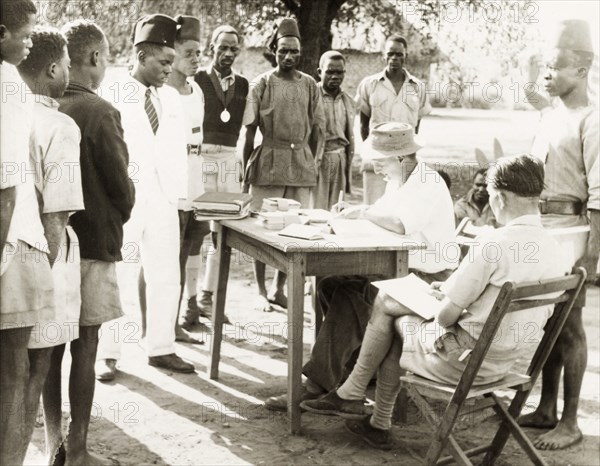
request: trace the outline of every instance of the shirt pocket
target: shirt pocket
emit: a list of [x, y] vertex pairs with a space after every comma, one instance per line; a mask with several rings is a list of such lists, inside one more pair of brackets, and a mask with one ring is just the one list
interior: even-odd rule
[[408, 87], [406, 95], [404, 100], [407, 106], [411, 111], [411, 113], [418, 113], [420, 106], [420, 98], [417, 93], [417, 89], [413, 86], [409, 88]]

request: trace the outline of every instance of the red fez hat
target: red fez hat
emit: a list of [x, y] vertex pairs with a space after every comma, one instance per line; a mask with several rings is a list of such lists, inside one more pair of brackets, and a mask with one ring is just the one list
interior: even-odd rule
[[172, 18], [168, 16], [160, 14], [154, 14], [143, 17], [136, 23], [134, 32], [133, 45], [137, 45], [146, 42], [162, 45], [167, 47], [174, 48], [174, 46], [177, 30], [177, 22]]
[[181, 15], [177, 15], [175, 19], [179, 26], [176, 38], [180, 41], [191, 40], [200, 42], [201, 39], [200, 34], [200, 20], [193, 16]]

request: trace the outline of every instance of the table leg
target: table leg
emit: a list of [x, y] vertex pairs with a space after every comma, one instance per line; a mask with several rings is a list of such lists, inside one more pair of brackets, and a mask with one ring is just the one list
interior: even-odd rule
[[226, 241], [227, 229], [218, 224], [217, 248], [219, 256], [217, 270], [218, 284], [213, 305], [212, 320], [213, 334], [210, 351], [210, 359], [208, 368], [208, 372], [211, 379], [217, 379], [219, 366], [222, 337], [225, 309], [226, 294], [230, 263], [231, 248], [226, 245]]
[[289, 256], [288, 275], [288, 417], [292, 434], [299, 434], [301, 429], [301, 414], [299, 406], [301, 391], [301, 374], [303, 358], [303, 328], [305, 268], [306, 261], [304, 254], [293, 254]]
[[318, 288], [321, 281], [323, 277], [317, 276], [311, 277], [312, 283], [312, 303], [314, 311], [314, 322], [313, 320], [315, 331], [315, 341], [317, 337], [323, 322], [323, 313], [318, 296]]

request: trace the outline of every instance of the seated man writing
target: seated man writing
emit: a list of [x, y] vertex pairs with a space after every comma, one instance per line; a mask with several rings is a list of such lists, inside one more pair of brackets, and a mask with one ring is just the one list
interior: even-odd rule
[[[467, 363], [465, 354], [474, 347], [501, 287], [507, 281], [521, 282], [547, 279], [567, 273], [572, 265], [558, 253], [560, 249], [557, 243], [542, 227], [538, 206], [539, 197], [544, 186], [544, 170], [542, 162], [528, 155], [501, 159], [488, 172], [489, 201], [497, 220], [504, 226], [478, 237], [469, 254], [446, 282], [432, 284], [432, 292], [441, 302], [436, 318], [429, 322], [413, 314], [394, 300], [382, 293], [377, 296], [356, 365], [344, 384], [321, 398], [302, 402], [301, 407], [312, 412], [347, 417], [346, 428], [376, 448], [388, 449], [392, 447], [390, 432], [392, 411], [400, 386], [401, 369], [408, 370], [423, 377], [440, 382], [454, 384], [458, 382]], [[518, 311], [505, 318], [475, 380], [475, 384], [486, 384], [501, 379], [510, 369], [520, 354], [539, 339], [531, 335], [531, 329], [541, 332], [552, 311], [552, 306], [541, 309]], [[367, 385], [376, 371], [378, 376], [373, 416], [364, 416], [363, 398]], [[395, 332], [395, 320], [400, 336]]]
[[[416, 151], [422, 147], [416, 143], [412, 126], [403, 123], [389, 122], [375, 126], [365, 144], [365, 156], [371, 158], [376, 172], [385, 174], [388, 180], [385, 194], [371, 206], [350, 206], [344, 202], [335, 206], [341, 217], [349, 219], [360, 218], [365, 219], [381, 227], [426, 245], [426, 249], [412, 252], [409, 256], [409, 269], [428, 282], [446, 279], [457, 266], [460, 252], [454, 240], [454, 218], [452, 201], [446, 184], [437, 171], [416, 158]], [[321, 281], [318, 290], [318, 295], [325, 318], [313, 348], [310, 359], [302, 370], [307, 378], [302, 396], [303, 400], [315, 398], [337, 387], [351, 368], [363, 338], [377, 289], [371, 285], [371, 280], [378, 277], [352, 276], [330, 276]], [[285, 411], [288, 407], [286, 394], [266, 399], [265, 405], [268, 409]]]

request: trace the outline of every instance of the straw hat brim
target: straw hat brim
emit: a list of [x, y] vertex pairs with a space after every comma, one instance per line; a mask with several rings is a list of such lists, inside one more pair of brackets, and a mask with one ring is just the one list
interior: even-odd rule
[[424, 147], [417, 139], [416, 135], [413, 141], [407, 145], [399, 149], [389, 150], [376, 149], [372, 147], [372, 142], [369, 137], [365, 142], [364, 148], [365, 152], [363, 159], [372, 160], [389, 158], [390, 157], [398, 157], [410, 155], [416, 153], [420, 149]]

